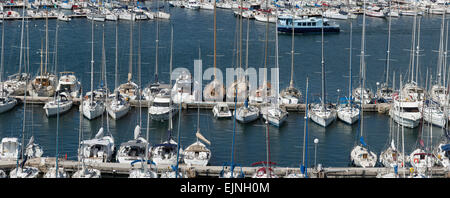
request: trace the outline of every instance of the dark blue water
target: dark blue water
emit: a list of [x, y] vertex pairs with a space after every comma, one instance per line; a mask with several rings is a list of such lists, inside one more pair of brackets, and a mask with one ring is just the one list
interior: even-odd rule
[[[184, 67], [193, 72], [193, 60], [198, 58], [198, 50], [200, 47], [204, 70], [213, 65], [213, 11], [205, 10], [196, 11], [178, 8], [166, 8], [171, 14], [171, 20], [160, 20], [159, 79], [168, 83], [169, 72], [170, 26], [174, 27], [174, 51], [173, 62], [174, 68]], [[54, 51], [55, 24], [59, 24], [58, 47], [58, 71], [74, 71], [82, 82], [85, 93], [90, 87], [91, 33], [91, 23], [83, 18], [75, 18], [69, 23], [49, 19], [49, 52]], [[350, 149], [357, 143], [359, 128], [357, 124], [350, 126], [338, 121], [325, 129], [309, 121], [308, 160], [309, 165], [314, 164], [314, 148], [313, 139], [318, 138], [317, 162], [327, 166], [348, 166]], [[338, 96], [337, 89], [348, 90], [348, 73], [350, 21], [337, 21], [341, 26], [341, 32], [337, 34], [326, 34], [325, 39], [325, 62], [327, 74], [327, 94], [329, 102], [335, 102]], [[298, 166], [302, 158], [304, 119], [304, 113], [290, 113], [286, 123], [281, 128], [269, 127], [271, 160], [282, 166]], [[320, 34], [295, 36], [295, 86], [304, 93], [306, 76], [310, 77], [310, 95], [313, 100], [318, 100], [321, 89], [321, 53]], [[375, 91], [377, 82], [384, 80], [385, 55], [387, 42], [387, 20], [367, 17], [366, 36], [367, 85]], [[261, 120], [248, 124], [236, 123], [235, 161], [247, 167], [253, 162], [266, 160], [265, 128]], [[211, 110], [201, 110], [200, 127], [203, 135], [212, 142], [211, 148], [213, 155], [210, 165], [220, 165], [231, 160], [231, 149], [233, 129], [233, 120], [214, 120]], [[133, 78], [138, 82], [138, 39], [139, 23], [141, 27], [141, 79], [143, 86], [154, 81], [156, 21], [139, 21], [133, 24]], [[44, 147], [44, 156], [55, 156], [56, 146], [56, 118], [47, 118], [41, 105], [27, 105], [25, 137], [26, 141], [33, 133], [37, 142]], [[235, 56], [236, 20], [231, 10], [219, 10], [217, 12], [217, 49], [218, 59], [217, 66], [223, 70], [236, 64]], [[411, 41], [412, 17], [401, 17], [392, 20], [392, 60], [391, 67], [397, 74], [397, 87], [399, 73], [407, 76]], [[437, 61], [437, 53], [432, 51], [438, 49], [439, 33], [441, 18], [437, 16], [424, 16], [421, 22], [421, 47], [423, 51], [420, 60], [420, 83], [424, 83], [426, 67], [430, 68], [435, 73]], [[101, 44], [102, 30], [105, 32], [108, 85], [111, 90], [114, 86], [115, 40], [116, 22], [95, 22], [95, 74], [94, 87], [100, 84]], [[59, 144], [60, 155], [67, 155], [69, 159], [76, 159], [79, 134], [79, 109], [75, 107], [60, 117]], [[377, 113], [364, 113], [365, 124], [364, 133], [370, 148], [379, 154], [387, 145], [389, 134], [389, 116]], [[5, 75], [16, 73], [18, 69], [20, 38], [20, 21], [5, 21]], [[263, 68], [264, 58], [265, 23], [250, 20], [249, 67]], [[134, 128], [139, 122], [139, 108], [132, 108], [129, 114], [118, 121], [110, 120], [110, 130], [114, 137], [117, 145], [132, 138]], [[195, 141], [195, 133], [197, 126], [197, 110], [182, 111], [181, 120], [177, 116], [174, 120], [174, 137], [179, 130], [181, 136], [181, 143], [184, 148]], [[40, 58], [38, 53], [45, 38], [45, 20], [30, 20], [30, 67], [33, 74], [38, 73]], [[130, 22], [119, 20], [119, 84], [126, 81], [128, 71]], [[23, 105], [19, 105], [11, 111], [0, 115], [0, 137], [11, 136], [22, 136]], [[289, 84], [291, 39], [290, 35], [279, 35], [280, 88], [285, 87]], [[353, 21], [353, 72], [356, 77], [359, 71], [359, 56], [361, 43], [362, 17]], [[166, 139], [168, 124], [150, 121], [150, 142], [155, 145]], [[83, 118], [83, 139], [93, 138], [99, 127], [106, 126], [106, 118], [89, 121]], [[405, 129], [405, 148], [408, 154], [416, 144], [419, 134], [419, 129]], [[269, 39], [269, 67], [274, 67], [275, 24], [270, 24]], [[433, 143], [437, 142], [443, 131], [433, 126]], [[142, 108], [143, 133], [145, 134], [148, 109]], [[49, 56], [49, 68], [54, 68], [53, 54]], [[359, 85], [355, 77], [354, 86]], [[244, 28], [243, 39], [247, 32]], [[242, 25], [246, 28], [246, 20]], [[428, 134], [428, 127], [424, 131]]]

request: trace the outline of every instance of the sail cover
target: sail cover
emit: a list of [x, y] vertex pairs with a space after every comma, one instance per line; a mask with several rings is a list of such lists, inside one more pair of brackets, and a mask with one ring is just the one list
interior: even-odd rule
[[447, 145], [442, 145], [441, 148], [443, 151], [450, 151], [450, 144], [445, 144]]
[[140, 127], [138, 124], [135, 128], [134, 133], [134, 139], [138, 139], [138, 138], [140, 134]]
[[197, 132], [196, 135], [196, 137], [203, 141], [209, 145], [211, 145], [210, 141], [205, 138], [200, 132]]
[[368, 146], [367, 145], [365, 142], [363, 137], [361, 135], [360, 139], [360, 143], [364, 146]]

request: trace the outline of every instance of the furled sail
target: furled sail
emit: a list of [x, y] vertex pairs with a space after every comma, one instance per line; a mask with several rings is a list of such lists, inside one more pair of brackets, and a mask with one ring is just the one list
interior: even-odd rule
[[138, 124], [135, 128], [134, 133], [134, 139], [138, 139], [138, 138], [140, 134], [140, 127]]
[[96, 139], [99, 139], [103, 137], [103, 127], [101, 127], [98, 132], [95, 136]]
[[196, 137], [203, 141], [209, 145], [211, 145], [210, 141], [205, 138], [200, 132], [197, 132], [196, 135]]

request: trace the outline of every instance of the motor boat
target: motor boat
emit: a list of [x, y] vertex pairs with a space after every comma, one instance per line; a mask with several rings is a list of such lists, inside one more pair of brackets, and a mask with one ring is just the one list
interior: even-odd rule
[[232, 116], [232, 114], [227, 104], [222, 102], [218, 102], [213, 108], [213, 113], [214, 117], [219, 118], [231, 118]]

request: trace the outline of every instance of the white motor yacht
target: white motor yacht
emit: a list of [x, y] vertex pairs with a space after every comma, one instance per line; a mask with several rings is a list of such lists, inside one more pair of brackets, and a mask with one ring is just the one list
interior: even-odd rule
[[81, 94], [81, 84], [76, 77], [74, 73], [75, 72], [60, 72], [60, 77], [58, 85], [56, 88], [56, 91], [59, 92], [66, 92], [70, 94], [70, 97], [74, 98], [78, 98]]
[[172, 117], [178, 113], [179, 106], [180, 105], [172, 103], [171, 105], [170, 90], [168, 89], [162, 89], [159, 94], [157, 94], [153, 101], [153, 102], [148, 110], [148, 112], [152, 120], [161, 121], [165, 121], [169, 119], [170, 119], [170, 112], [172, 112]]
[[2, 139], [0, 145], [0, 160], [5, 161], [16, 161], [19, 155], [19, 153], [21, 150], [21, 144], [18, 139], [19, 138], [11, 137], [6, 137]]

